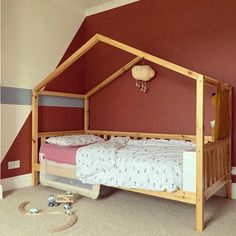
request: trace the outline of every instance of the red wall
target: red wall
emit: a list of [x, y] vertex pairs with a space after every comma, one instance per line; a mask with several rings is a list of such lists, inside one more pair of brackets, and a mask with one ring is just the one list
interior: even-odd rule
[[[1, 164], [1, 174], [0, 178], [7, 178], [20, 175], [26, 174], [31, 172], [31, 150], [32, 122], [32, 118], [31, 114], [30, 114], [10, 148]], [[79, 130], [83, 129], [83, 109], [81, 108], [52, 107], [40, 106], [39, 109], [39, 132], [47, 131], [74, 130]], [[20, 159], [21, 167], [16, 169], [8, 169], [8, 161], [14, 161]]]
[[[217, 0], [200, 0], [196, 1], [182, 0], [175, 1], [171, 0], [143, 0], [138, 2], [98, 14], [86, 18], [83, 24], [83, 31], [78, 31], [67, 52], [79, 46], [83, 40], [87, 40], [97, 33], [104, 35], [172, 62], [222, 81], [235, 85], [236, 68], [235, 64], [236, 58], [236, 1], [230, 0], [225, 1]], [[154, 67], [158, 75], [148, 84], [149, 88], [148, 94], [143, 94], [135, 87], [130, 71], [105, 88], [91, 99], [90, 109], [90, 129], [122, 130], [171, 133], [195, 133], [195, 85], [194, 81], [155, 65]], [[85, 89], [87, 91], [96, 85], [120, 67], [128, 62], [132, 56], [113, 48], [100, 44], [86, 54], [84, 63], [86, 76]], [[206, 87], [206, 133], [210, 133], [209, 121], [213, 118], [213, 112], [210, 101], [210, 95], [214, 88]], [[233, 132], [235, 138], [236, 130], [234, 125]], [[236, 166], [236, 157], [232, 162]], [[235, 115], [235, 101], [234, 103], [234, 117]], [[233, 147], [235, 153], [235, 143]]]

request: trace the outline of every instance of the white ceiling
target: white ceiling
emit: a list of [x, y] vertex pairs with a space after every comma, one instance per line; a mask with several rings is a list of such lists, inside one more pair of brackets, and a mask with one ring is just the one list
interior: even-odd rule
[[111, 2], [111, 0], [69, 0], [74, 3], [72, 4], [74, 5], [78, 5], [78, 7], [85, 9], [87, 9], [98, 6], [98, 5], [106, 3]]
[[97, 13], [101, 12], [118, 7], [124, 5], [138, 1], [139, 0], [51, 0], [54, 1], [56, 3], [58, 3], [70, 8], [83, 14], [86, 16], [92, 15]]
[[81, 11], [81, 10], [85, 11], [92, 8], [96, 7], [102, 4], [107, 4], [105, 3], [114, 2], [110, 0], [52, 0], [55, 2], [63, 5], [74, 9], [75, 10]]

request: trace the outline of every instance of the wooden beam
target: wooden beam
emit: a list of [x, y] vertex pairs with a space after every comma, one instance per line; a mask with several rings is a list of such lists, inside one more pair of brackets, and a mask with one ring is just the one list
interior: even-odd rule
[[48, 83], [52, 81], [64, 71], [72, 64], [76, 61], [83, 55], [98, 42], [98, 35], [96, 35], [93, 37], [88, 41], [72, 55], [65, 61], [59, 66], [50, 74], [34, 88], [34, 91], [39, 92], [40, 92], [42, 88], [46, 86]]
[[208, 76], [204, 76], [204, 78], [205, 84], [210, 85], [215, 87], [219, 87], [223, 90], [229, 91], [230, 89], [230, 88], [229, 84], [223, 83]]
[[80, 134], [84, 134], [84, 130], [74, 130], [70, 131], [61, 131], [45, 132], [39, 132], [38, 135], [39, 138], [51, 137], [58, 136], [73, 135]]
[[89, 98], [85, 98], [84, 103], [84, 127], [85, 133], [89, 128]]
[[[187, 140], [194, 142], [196, 141], [196, 136], [194, 135], [176, 134], [165, 134], [151, 133], [147, 133], [129, 132], [112, 131], [94, 130], [87, 130], [86, 133], [87, 134], [103, 135], [108, 136], [124, 136], [142, 138], [155, 138], [168, 139]], [[212, 137], [211, 136], [207, 136], [205, 137], [206, 141], [212, 141]]]
[[204, 170], [204, 164], [203, 160], [204, 156], [204, 79], [203, 75], [199, 75], [197, 80], [196, 93], [196, 199], [196, 230], [200, 232], [204, 231]]
[[155, 191], [139, 189], [134, 189], [119, 187], [114, 187], [116, 188], [128, 191], [144, 194], [153, 196], [158, 197], [169, 199], [173, 200], [187, 203], [192, 204], [196, 204], [196, 194], [191, 192], [185, 192], [181, 190], [178, 190], [174, 192], [160, 191]]
[[233, 90], [232, 86], [230, 86], [229, 95], [229, 115], [230, 119], [229, 136], [229, 151], [228, 156], [229, 154], [228, 160], [228, 164], [227, 162], [229, 172], [228, 175], [228, 182], [226, 188], [226, 195], [228, 199], [232, 199], [232, 178], [231, 173], [232, 165], [231, 167], [232, 155], [232, 131], [233, 121], [232, 117], [233, 111], [233, 105], [232, 107], [233, 101], [232, 103]]
[[85, 95], [78, 94], [68, 93], [61, 92], [47, 91], [42, 91], [38, 93], [40, 94], [39, 95], [51, 96], [64, 97], [72, 98], [83, 99], [85, 98]]
[[39, 180], [39, 178], [37, 170], [36, 171], [35, 166], [38, 162], [38, 94], [34, 92], [32, 94], [32, 185], [35, 186], [38, 184]]
[[225, 176], [219, 180], [212, 185], [205, 191], [204, 196], [205, 196], [205, 200], [207, 200], [212, 196], [224, 186], [227, 184], [227, 176]]
[[98, 85], [89, 91], [86, 95], [88, 97], [89, 97], [101, 90], [103, 88], [114, 80], [116, 79], [127, 71], [141, 60], [143, 58], [137, 57], [135, 58], [124, 66], [115, 72], [113, 74], [103, 81]]
[[109, 38], [102, 35], [98, 35], [99, 41], [115, 47], [132, 54], [145, 59], [159, 65], [176, 72], [191, 78], [196, 79], [198, 78], [198, 73], [188, 69], [162, 59], [142, 51], [119, 42]]
[[211, 85], [216, 87], [220, 86], [220, 81], [218, 81], [207, 76], [204, 76], [204, 82], [209, 85]]

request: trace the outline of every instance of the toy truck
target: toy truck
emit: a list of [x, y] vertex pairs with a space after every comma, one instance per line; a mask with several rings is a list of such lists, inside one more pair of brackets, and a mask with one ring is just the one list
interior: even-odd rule
[[65, 205], [69, 205], [70, 207], [70, 204], [74, 202], [73, 196], [74, 195], [68, 192], [67, 192], [63, 195], [57, 195], [57, 197], [56, 199], [54, 195], [49, 195], [48, 200], [48, 206], [50, 207], [57, 206], [62, 203], [65, 203]]

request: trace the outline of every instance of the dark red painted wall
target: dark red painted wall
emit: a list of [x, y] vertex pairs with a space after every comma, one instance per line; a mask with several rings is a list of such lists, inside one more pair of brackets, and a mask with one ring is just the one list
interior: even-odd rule
[[[197, 1], [181, 0], [176, 1], [170, 0], [143, 0], [138, 2], [98, 14], [86, 18], [83, 24], [83, 32], [79, 31], [69, 47], [73, 49], [80, 44], [82, 39], [87, 40], [97, 33], [102, 34], [182, 66], [236, 86], [236, 69], [235, 65], [236, 59], [236, 1], [232, 0], [223, 1], [219, 0], [201, 0]], [[172, 133], [195, 133], [195, 85], [192, 80], [179, 75], [158, 66], [154, 66], [158, 76], [148, 84], [150, 89], [148, 94], [143, 94], [137, 90], [129, 72], [105, 88], [91, 99], [90, 110], [90, 129], [97, 129], [139, 131]], [[131, 58], [129, 55], [104, 45], [98, 45], [85, 56], [86, 77], [85, 90], [87, 91], [103, 80], [122, 65], [126, 64]], [[210, 101], [210, 95], [213, 89], [206, 88], [206, 133], [210, 133], [209, 121], [214, 117]], [[236, 129], [234, 125], [233, 132], [235, 140]], [[232, 164], [236, 165], [235, 157]], [[234, 103], [234, 117], [235, 115], [235, 101]], [[234, 155], [236, 146], [234, 141]]]
[[[31, 120], [32, 119], [31, 114], [30, 114], [24, 124], [16, 138], [10, 148], [5, 157], [1, 163], [1, 178], [5, 178], [26, 174], [30, 172], [31, 172], [31, 129], [32, 131]], [[8, 170], [8, 162], [10, 161], [14, 161], [16, 160], [20, 160], [21, 167], [20, 168]]]
[[40, 106], [39, 109], [39, 132], [48, 131], [60, 131], [75, 130], [79, 130], [83, 129], [83, 116], [84, 116], [83, 112], [83, 108], [60, 107], [52, 107]]
[[[31, 114], [30, 114], [10, 148], [1, 164], [1, 174], [0, 178], [7, 178], [19, 175], [26, 174], [31, 172], [31, 148], [32, 122], [32, 118]], [[47, 131], [74, 130], [78, 130], [83, 129], [83, 108], [77, 108], [55, 107], [43, 107], [39, 107], [39, 132]], [[8, 161], [14, 161], [20, 159], [21, 167], [17, 169], [8, 170]]]
[[[86, 59], [85, 57], [82, 57], [74, 63], [69, 67], [60, 75], [53, 81], [46, 86], [46, 90], [53, 91], [63, 92], [76, 93], [82, 94], [85, 93], [86, 80], [86, 73], [85, 69], [86, 69], [85, 65]], [[86, 42], [86, 25], [84, 24], [83, 23], [75, 36], [73, 40], [77, 43], [75, 44], [70, 44], [68, 48], [62, 58], [58, 66], [61, 64]]]

